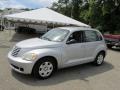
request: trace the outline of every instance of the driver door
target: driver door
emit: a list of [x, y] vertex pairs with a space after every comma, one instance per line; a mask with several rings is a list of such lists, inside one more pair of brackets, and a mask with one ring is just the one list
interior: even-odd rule
[[63, 56], [65, 57], [64, 60], [64, 62], [65, 66], [69, 66], [77, 64], [81, 64], [79, 63], [84, 59], [85, 53], [85, 45], [83, 35], [84, 37], [83, 31], [75, 31], [77, 32], [73, 32], [68, 39], [64, 48], [65, 53], [64, 54]]

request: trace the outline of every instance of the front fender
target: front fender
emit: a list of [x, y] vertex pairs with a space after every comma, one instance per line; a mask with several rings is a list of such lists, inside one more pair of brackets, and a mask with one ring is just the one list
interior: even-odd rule
[[51, 56], [55, 58], [56, 58], [58, 65], [59, 68], [61, 64], [61, 49], [59, 48], [47, 48], [45, 49], [38, 49], [30, 51], [29, 53], [36, 53], [38, 56], [35, 61], [36, 62], [40, 59], [47, 56]]

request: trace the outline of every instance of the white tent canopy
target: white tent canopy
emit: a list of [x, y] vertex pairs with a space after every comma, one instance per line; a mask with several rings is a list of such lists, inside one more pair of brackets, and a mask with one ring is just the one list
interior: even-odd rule
[[40, 8], [42, 9], [31, 10], [33, 11], [28, 11], [20, 13], [8, 15], [5, 15], [5, 18], [9, 19], [7, 20], [15, 21], [20, 22], [18, 21], [22, 22], [26, 22], [39, 23], [44, 23], [48, 24], [51, 23], [49, 24], [53, 23], [51, 24], [66, 25], [72, 25], [86, 27], [90, 27], [90, 26], [78, 21], [71, 18], [63, 15], [52, 10], [47, 8]]

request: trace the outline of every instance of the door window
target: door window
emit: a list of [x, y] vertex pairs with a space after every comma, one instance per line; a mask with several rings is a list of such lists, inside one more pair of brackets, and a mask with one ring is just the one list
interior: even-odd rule
[[100, 41], [100, 39], [96, 32], [97, 31], [85, 31], [85, 41], [88, 42]]
[[82, 43], [83, 41], [83, 31], [75, 31], [77, 32], [73, 32], [70, 36], [67, 41], [67, 44], [69, 44]]

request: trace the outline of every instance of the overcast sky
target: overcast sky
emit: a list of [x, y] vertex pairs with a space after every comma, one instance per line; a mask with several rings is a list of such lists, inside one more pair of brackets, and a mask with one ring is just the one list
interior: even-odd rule
[[47, 7], [51, 6], [53, 2], [58, 1], [56, 0], [0, 0], [0, 7], [1, 9], [8, 8], [36, 8]]

